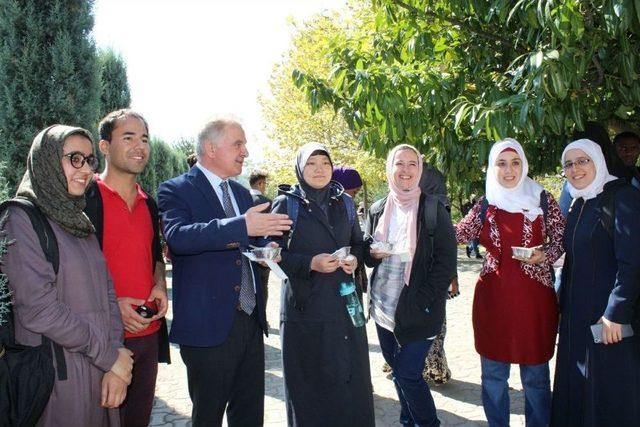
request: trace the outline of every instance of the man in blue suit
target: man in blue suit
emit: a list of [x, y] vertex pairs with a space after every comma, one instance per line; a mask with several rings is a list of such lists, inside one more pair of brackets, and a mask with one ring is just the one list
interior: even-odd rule
[[254, 207], [249, 190], [229, 179], [241, 173], [244, 160], [248, 155], [244, 131], [238, 122], [227, 119], [209, 121], [198, 134], [197, 163], [187, 173], [161, 184], [158, 191], [158, 203], [162, 217], [165, 237], [169, 247], [173, 264], [173, 320], [169, 340], [180, 345], [180, 353], [187, 368], [188, 388], [193, 405], [192, 418], [194, 426], [220, 426], [226, 409], [228, 426], [259, 426], [263, 424], [264, 400], [264, 361], [263, 334], [267, 332], [264, 298], [255, 267], [241, 253], [255, 237], [272, 235], [277, 236], [290, 229], [291, 222], [286, 215], [260, 213], [268, 207], [266, 203]]

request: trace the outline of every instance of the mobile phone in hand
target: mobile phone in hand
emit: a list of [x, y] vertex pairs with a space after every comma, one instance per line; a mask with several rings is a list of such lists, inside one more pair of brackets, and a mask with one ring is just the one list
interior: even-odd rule
[[137, 307], [135, 311], [142, 317], [146, 318], [150, 318], [157, 314], [157, 311], [154, 309], [145, 305], [141, 305]]
[[[593, 337], [594, 343], [598, 344], [602, 342], [602, 327], [603, 327], [602, 323], [598, 323], [590, 326]], [[623, 339], [634, 335], [633, 327], [629, 324], [621, 324], [622, 334]]]

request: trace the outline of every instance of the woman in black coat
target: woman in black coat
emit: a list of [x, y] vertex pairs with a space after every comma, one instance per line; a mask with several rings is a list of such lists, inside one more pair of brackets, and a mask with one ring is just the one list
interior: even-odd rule
[[[640, 298], [640, 193], [630, 185], [609, 174], [601, 148], [591, 140], [583, 139], [570, 143], [563, 152], [562, 162], [571, 195], [574, 199], [568, 214], [564, 240], [566, 253], [560, 291], [561, 318], [552, 405], [552, 426], [637, 426], [640, 422]], [[631, 325], [635, 336], [626, 337], [623, 333]], [[592, 333], [592, 325], [599, 325], [602, 332]], [[593, 342], [595, 337], [600, 343]]]
[[[422, 156], [413, 146], [403, 144], [396, 147], [389, 153], [386, 169], [390, 192], [388, 196], [371, 205], [367, 227], [367, 241], [369, 250], [364, 252], [367, 264], [374, 268], [370, 281], [370, 314], [376, 325], [383, 356], [391, 368], [401, 406], [400, 423], [405, 425], [436, 426], [440, 424], [429, 388], [422, 375], [426, 357], [435, 337], [440, 333], [445, 316], [445, 306], [448, 288], [456, 271], [456, 244], [455, 235], [449, 214], [445, 206], [430, 196], [423, 195], [418, 185], [422, 170]], [[426, 220], [435, 209], [435, 227]], [[391, 243], [393, 248], [384, 247], [386, 243]]]
[[[292, 426], [374, 426], [373, 395], [370, 374], [367, 337], [364, 326], [354, 327], [339, 291], [342, 282], [353, 282], [352, 274], [362, 257], [363, 241], [352, 199], [344, 193], [341, 185], [331, 181], [332, 165], [327, 149], [318, 144], [307, 144], [298, 151], [295, 167], [298, 185], [280, 187], [279, 195], [273, 202], [273, 212], [289, 214], [294, 223], [292, 230], [279, 241], [282, 251], [280, 266], [288, 276], [282, 286], [280, 327], [288, 423]], [[351, 254], [344, 262], [332, 255], [336, 250], [351, 245]]]

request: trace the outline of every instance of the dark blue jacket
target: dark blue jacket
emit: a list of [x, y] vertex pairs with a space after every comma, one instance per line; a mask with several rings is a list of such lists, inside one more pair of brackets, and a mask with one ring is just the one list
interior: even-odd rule
[[[173, 265], [172, 280], [173, 318], [169, 341], [183, 345], [202, 347], [214, 346], [223, 343], [227, 338], [232, 325], [238, 303], [241, 280], [241, 250], [246, 249], [252, 240], [247, 234], [244, 215], [228, 219], [214, 190], [204, 174], [199, 168], [194, 167], [189, 172], [161, 184], [158, 191], [158, 204], [162, 216], [164, 234], [169, 247]], [[248, 190], [236, 182], [228, 181], [242, 215], [254, 204]], [[256, 308], [259, 320], [266, 333], [266, 324], [264, 300], [261, 286], [256, 286]], [[252, 263], [252, 271], [256, 270], [256, 265]]]
[[[614, 189], [616, 182], [605, 184], [603, 193], [585, 202], [582, 198], [576, 199], [569, 211], [564, 239], [565, 256], [560, 293], [561, 317], [553, 396], [552, 426], [626, 426], [637, 425], [640, 418], [640, 339], [640, 248], [640, 193], [628, 184], [615, 192], [615, 221], [612, 236], [604, 228], [599, 211], [605, 193]], [[590, 326], [598, 322], [603, 315], [613, 322], [632, 325], [636, 335], [615, 344], [594, 344]]]

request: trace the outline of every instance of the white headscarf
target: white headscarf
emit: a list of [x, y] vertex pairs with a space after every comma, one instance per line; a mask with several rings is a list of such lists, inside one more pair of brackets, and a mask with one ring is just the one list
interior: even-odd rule
[[561, 161], [563, 166], [566, 160], [566, 155], [569, 150], [577, 149], [581, 150], [588, 156], [595, 166], [596, 172], [595, 178], [588, 186], [583, 189], [575, 189], [568, 180], [567, 185], [572, 198], [582, 198], [586, 200], [594, 198], [603, 191], [604, 185], [608, 182], [618, 178], [609, 173], [601, 147], [596, 143], [588, 139], [579, 139], [568, 144], [563, 151]]
[[[489, 204], [493, 205], [500, 209], [513, 213], [521, 213], [531, 221], [543, 214], [540, 204], [540, 194], [544, 188], [527, 176], [528, 172], [528, 163], [523, 149], [519, 142], [511, 138], [507, 138], [497, 142], [492, 147], [489, 156], [489, 160], [486, 177], [486, 198]], [[500, 153], [509, 148], [515, 150], [522, 162], [522, 173], [520, 179], [515, 187], [511, 188], [506, 188], [499, 183], [495, 166], [496, 161]]]

